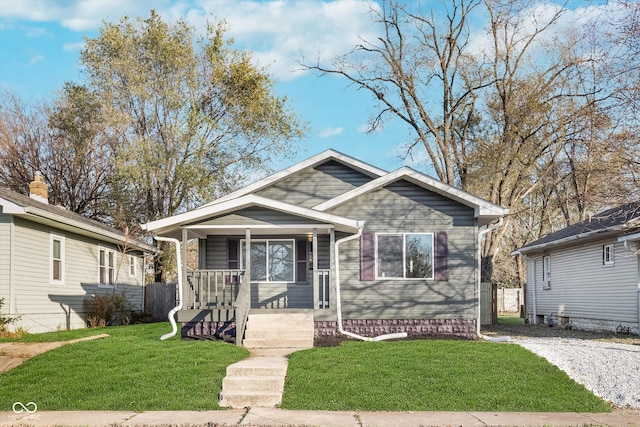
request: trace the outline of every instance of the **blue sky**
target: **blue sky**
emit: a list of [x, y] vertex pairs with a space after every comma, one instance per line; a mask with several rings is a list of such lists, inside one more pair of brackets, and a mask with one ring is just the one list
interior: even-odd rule
[[0, 0], [0, 89], [8, 90], [26, 100], [48, 99], [68, 81], [81, 82], [79, 55], [85, 37], [96, 37], [102, 20], [116, 22], [124, 15], [146, 17], [152, 7], [168, 22], [182, 17], [197, 29], [203, 28], [207, 18], [212, 16], [227, 19], [236, 48], [253, 50], [257, 62], [268, 66], [274, 78], [278, 95], [286, 95], [291, 101], [291, 106], [310, 127], [310, 132], [293, 160], [278, 162], [276, 169], [283, 168], [327, 149], [332, 148], [384, 169], [393, 170], [405, 164], [430, 172], [423, 160], [403, 162], [398, 156], [411, 137], [408, 128], [397, 121], [389, 123], [381, 131], [371, 135], [363, 131], [374, 105], [371, 95], [348, 86], [346, 80], [333, 76], [319, 77], [315, 72], [302, 72], [296, 61], [302, 57], [327, 60], [352, 48], [361, 37], [371, 38], [377, 35], [370, 19], [369, 10], [377, 5], [368, 1], [350, 0], [335, 1], [305, 0], [297, 1], [169, 0]]

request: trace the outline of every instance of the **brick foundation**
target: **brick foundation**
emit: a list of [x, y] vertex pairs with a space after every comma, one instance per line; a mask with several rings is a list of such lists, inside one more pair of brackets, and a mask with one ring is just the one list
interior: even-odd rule
[[[454, 336], [472, 339], [476, 336], [475, 319], [387, 319], [383, 320], [343, 320], [343, 327], [346, 331], [365, 336], [372, 337], [385, 334], [405, 332], [411, 337], [417, 337], [429, 335], [434, 336]], [[206, 322], [189, 322], [181, 323], [181, 336], [183, 340], [196, 339], [228, 339], [236, 336], [236, 329], [235, 322]], [[315, 321], [314, 337], [323, 337], [340, 336], [337, 321]]]
[[181, 323], [181, 337], [183, 340], [198, 339], [223, 339], [236, 336], [236, 327], [235, 322], [212, 322], [204, 321], [202, 322], [185, 322]]
[[[406, 332], [409, 337], [416, 337], [428, 335], [436, 336], [455, 336], [473, 339], [476, 335], [476, 326], [475, 319], [393, 319], [389, 320], [343, 320], [343, 330], [360, 335], [370, 337], [386, 334], [402, 332]], [[338, 326], [336, 321], [319, 321], [315, 323], [315, 337], [339, 336]]]

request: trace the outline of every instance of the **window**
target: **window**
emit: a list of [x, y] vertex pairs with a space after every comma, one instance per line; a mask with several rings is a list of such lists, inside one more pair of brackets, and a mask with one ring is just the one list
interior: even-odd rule
[[111, 249], [99, 248], [99, 284], [115, 285], [115, 251]]
[[64, 261], [65, 241], [64, 237], [52, 234], [50, 237], [50, 258], [51, 262], [50, 271], [50, 280], [51, 284], [64, 284]]
[[602, 257], [604, 266], [613, 266], [614, 264], [614, 246], [613, 244], [609, 244], [607, 245], [603, 245], [603, 252]]
[[133, 255], [128, 255], [129, 272], [129, 276], [132, 277], [136, 277], [136, 257]]
[[551, 287], [551, 282], [550, 261], [550, 256], [546, 255], [548, 256], [543, 256], [543, 289], [550, 289]]
[[406, 233], [404, 234], [376, 234], [376, 277], [381, 278], [427, 279], [434, 279], [433, 233], [426, 233], [410, 234]]
[[[255, 281], [278, 282], [294, 282], [294, 240], [264, 240], [254, 241], [252, 240], [250, 246], [250, 280]], [[241, 241], [241, 269], [246, 265], [246, 241]]]

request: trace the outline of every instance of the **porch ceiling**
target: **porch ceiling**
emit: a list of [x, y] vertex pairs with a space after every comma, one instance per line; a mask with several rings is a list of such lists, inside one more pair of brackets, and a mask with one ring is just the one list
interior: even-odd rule
[[204, 238], [208, 235], [244, 235], [247, 229], [251, 229], [251, 236], [280, 235], [312, 235], [314, 227], [319, 235], [325, 234], [329, 234], [331, 229], [336, 227], [332, 224], [307, 224], [277, 225], [246, 225], [238, 224], [236, 225], [197, 225], [185, 226], [182, 228], [187, 230], [190, 238], [197, 237]]

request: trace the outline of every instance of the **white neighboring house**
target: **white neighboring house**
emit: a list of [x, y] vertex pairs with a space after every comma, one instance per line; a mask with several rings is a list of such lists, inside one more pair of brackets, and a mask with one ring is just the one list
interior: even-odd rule
[[144, 302], [144, 252], [155, 252], [155, 248], [139, 241], [129, 239], [120, 231], [57, 206], [49, 205], [47, 200], [48, 188], [38, 173], [30, 186], [31, 197], [0, 188], [0, 298], [4, 299], [3, 314], [11, 317], [20, 316], [20, 320], [9, 326], [14, 329], [20, 327], [32, 333], [86, 327], [83, 303], [85, 298], [100, 293], [123, 291], [134, 310], [142, 310]]
[[543, 237], [513, 252], [514, 255], [521, 255], [527, 260], [526, 319], [532, 323], [568, 324], [578, 329], [640, 333], [640, 201], [604, 211], [584, 221]]

